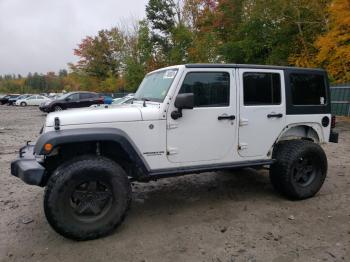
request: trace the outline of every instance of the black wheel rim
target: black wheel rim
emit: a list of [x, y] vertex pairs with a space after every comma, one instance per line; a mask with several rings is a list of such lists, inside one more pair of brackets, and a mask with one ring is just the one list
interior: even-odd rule
[[293, 175], [293, 179], [296, 184], [302, 187], [306, 187], [313, 183], [319, 171], [319, 168], [315, 165], [315, 161], [313, 158], [304, 156], [304, 157], [299, 157], [294, 166]]
[[83, 221], [89, 222], [97, 220], [105, 215], [110, 210], [112, 205], [113, 197], [110, 186], [100, 181], [88, 181], [83, 183], [76, 186], [71, 195], [70, 202], [70, 206], [73, 212], [73, 214], [78, 220]]

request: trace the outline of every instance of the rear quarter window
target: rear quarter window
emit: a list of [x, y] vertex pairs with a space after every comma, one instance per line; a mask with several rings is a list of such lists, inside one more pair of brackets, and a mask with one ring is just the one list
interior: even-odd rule
[[290, 76], [290, 84], [292, 96], [292, 105], [324, 105], [328, 103], [326, 93], [326, 86], [324, 76], [319, 74], [315, 74], [309, 73], [311, 74], [299, 73], [291, 73]]

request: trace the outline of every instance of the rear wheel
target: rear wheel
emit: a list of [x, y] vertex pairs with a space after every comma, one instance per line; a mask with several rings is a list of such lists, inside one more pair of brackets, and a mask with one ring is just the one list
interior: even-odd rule
[[283, 141], [277, 145], [272, 156], [277, 161], [271, 166], [270, 173], [270, 179], [275, 189], [282, 194], [292, 199], [305, 199], [314, 196], [319, 191], [323, 184], [327, 173], [327, 158], [322, 148], [317, 144], [310, 141], [302, 140], [292, 140], [288, 141]]
[[104, 236], [108, 234], [123, 221], [130, 204], [131, 196], [131, 187], [127, 176], [123, 169], [115, 162], [104, 157], [90, 156], [85, 156], [74, 159], [64, 164], [56, 170], [48, 182], [44, 199], [44, 209], [47, 220], [54, 230], [65, 237], [77, 240], [84, 240], [93, 239]]
[[27, 104], [26, 102], [22, 102], [21, 101], [20, 106], [24, 107], [28, 105]]

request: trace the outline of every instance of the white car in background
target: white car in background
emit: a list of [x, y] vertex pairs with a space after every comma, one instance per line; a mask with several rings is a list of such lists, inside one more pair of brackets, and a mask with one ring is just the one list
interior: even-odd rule
[[51, 99], [41, 95], [33, 95], [24, 99], [17, 100], [15, 104], [18, 106], [37, 106], [41, 105], [41, 104], [46, 102], [51, 101]]
[[125, 96], [121, 98], [119, 98], [113, 99], [112, 105], [115, 105], [128, 104], [132, 102], [134, 97], [134, 94], [130, 94]]
[[113, 101], [110, 105], [106, 104], [96, 104], [89, 106], [94, 108], [103, 107], [108, 108], [109, 106], [113, 106], [127, 104], [131, 104], [134, 99], [134, 94], [129, 94], [125, 96], [124, 97], [118, 98], [113, 99]]

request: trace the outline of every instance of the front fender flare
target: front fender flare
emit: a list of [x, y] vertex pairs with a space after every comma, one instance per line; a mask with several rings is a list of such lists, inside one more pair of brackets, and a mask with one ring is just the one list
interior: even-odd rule
[[118, 143], [128, 154], [131, 160], [135, 163], [137, 167], [141, 168], [146, 175], [150, 170], [148, 165], [136, 146], [133, 142], [125, 132], [119, 129], [115, 128], [82, 128], [80, 129], [70, 129], [54, 131], [50, 131], [45, 133], [40, 136], [35, 145], [34, 152], [37, 155], [45, 155], [44, 145], [48, 143], [52, 144], [53, 148], [55, 148], [60, 145], [72, 143], [86, 142], [101, 141], [113, 141]]

